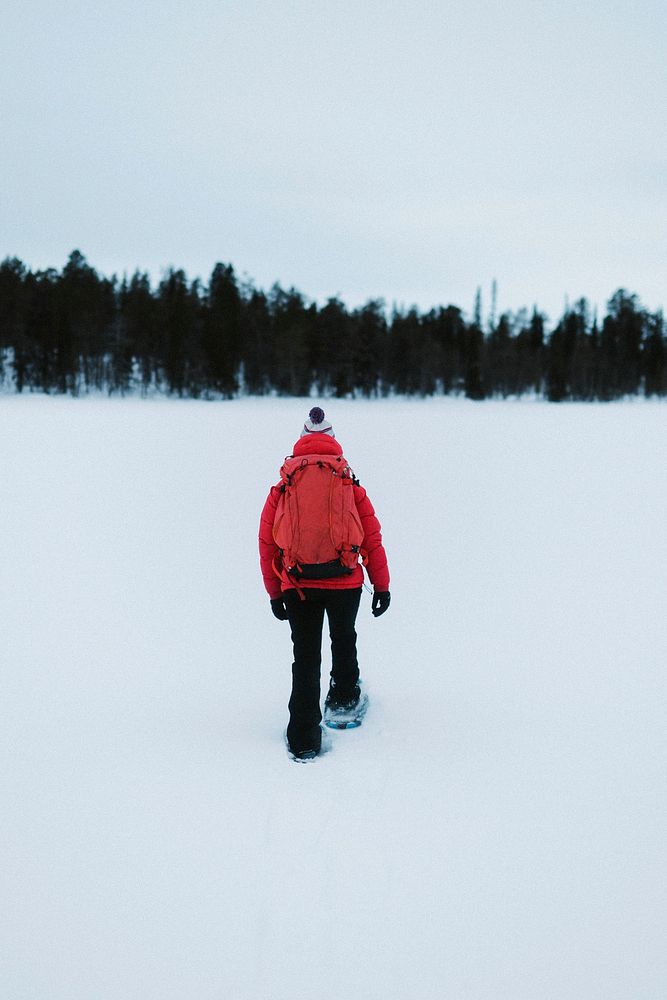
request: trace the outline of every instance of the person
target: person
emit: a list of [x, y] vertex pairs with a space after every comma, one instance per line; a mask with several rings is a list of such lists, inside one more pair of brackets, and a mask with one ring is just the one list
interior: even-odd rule
[[[390, 604], [389, 571], [379, 522], [365, 489], [353, 477], [351, 485], [357, 517], [355, 523], [360, 526], [360, 545], [351, 547], [347, 568], [330, 569], [333, 563], [315, 563], [315, 572], [327, 573], [320, 578], [312, 578], [285, 564], [285, 552], [276, 541], [276, 515], [286, 488], [284, 477], [269, 492], [261, 514], [259, 530], [260, 568], [272, 611], [277, 620], [289, 620], [294, 653], [287, 739], [289, 750], [296, 759], [308, 759], [316, 756], [321, 750], [321, 653], [324, 616], [326, 612], [331, 643], [332, 663], [326, 705], [334, 709], [353, 709], [360, 699], [360, 676], [357, 656], [355, 623], [363, 585], [363, 570], [358, 558], [362, 559], [373, 587], [372, 612], [376, 618], [385, 613]], [[318, 456], [320, 468], [327, 460], [343, 462], [343, 451], [321, 407], [313, 407], [290, 457], [303, 467], [308, 456]], [[353, 474], [344, 465], [344, 473]]]

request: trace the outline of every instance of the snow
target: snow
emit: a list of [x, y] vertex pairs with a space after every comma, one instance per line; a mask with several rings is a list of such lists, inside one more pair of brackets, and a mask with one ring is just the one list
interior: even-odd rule
[[12, 1000], [302, 1000], [339, 994], [369, 1000], [657, 1000], [667, 995], [666, 900], [667, 742], [665, 737], [667, 544], [665, 529], [667, 406], [650, 402], [555, 406], [537, 402], [331, 401], [324, 408], [382, 520], [392, 576], [392, 608], [376, 621], [365, 593], [358, 623], [361, 664], [372, 704], [362, 729], [331, 733], [332, 751], [309, 765], [291, 763], [282, 744], [291, 663], [288, 625], [272, 618], [259, 573], [255, 544], [260, 507], [312, 401], [264, 399], [224, 403], [0, 397], [1, 549], [0, 862], [2, 897], [0, 996]]

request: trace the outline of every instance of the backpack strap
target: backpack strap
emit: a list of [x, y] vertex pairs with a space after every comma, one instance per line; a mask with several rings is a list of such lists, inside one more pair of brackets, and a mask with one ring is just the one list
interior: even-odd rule
[[280, 581], [283, 582], [283, 572], [293, 585], [301, 600], [305, 600], [305, 595], [303, 589], [298, 584], [298, 583], [286, 569], [278, 569], [277, 561], [279, 554], [277, 551], [272, 561], [272, 567], [274, 572]]

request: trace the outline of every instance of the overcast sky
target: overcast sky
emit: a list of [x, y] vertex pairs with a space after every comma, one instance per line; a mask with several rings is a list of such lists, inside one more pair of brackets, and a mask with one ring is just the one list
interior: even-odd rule
[[337, 294], [351, 307], [375, 297], [424, 309], [452, 302], [470, 312], [478, 285], [488, 312], [491, 281], [497, 279], [499, 308], [513, 310], [536, 303], [553, 318], [582, 294], [601, 306], [619, 285], [638, 293], [649, 308], [667, 305], [666, 229], [667, 213], [667, 5], [661, 1], [501, 0], [494, 2], [245, 1], [57, 3], [23, 0], [0, 13], [1, 173], [0, 196], [0, 256], [17, 255], [32, 267], [61, 266], [75, 247], [103, 274], [148, 270], [156, 280], [170, 264], [207, 279], [215, 261], [225, 261], [266, 289], [276, 280], [320, 301]]

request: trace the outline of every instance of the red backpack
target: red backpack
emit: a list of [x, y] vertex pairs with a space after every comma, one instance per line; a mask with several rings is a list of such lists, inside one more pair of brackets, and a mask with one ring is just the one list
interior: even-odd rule
[[283, 567], [293, 579], [324, 579], [351, 574], [356, 566], [364, 533], [355, 503], [353, 487], [356, 481], [351, 470], [343, 456], [321, 455], [311, 455], [287, 458], [280, 471], [282, 483], [273, 528], [273, 536], [281, 554]]

